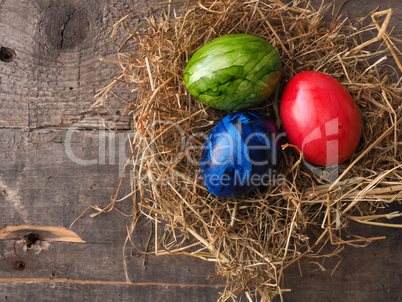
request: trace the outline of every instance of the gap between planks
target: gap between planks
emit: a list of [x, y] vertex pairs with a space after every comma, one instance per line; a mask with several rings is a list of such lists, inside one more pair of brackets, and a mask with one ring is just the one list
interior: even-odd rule
[[4, 278], [0, 278], [0, 283], [61, 283], [80, 284], [103, 285], [119, 285], [142, 286], [164, 286], [187, 287], [217, 287], [215, 288], [225, 287], [225, 284], [201, 284], [179, 283], [157, 282], [135, 282], [119, 281], [97, 280], [82, 280], [62, 278]]

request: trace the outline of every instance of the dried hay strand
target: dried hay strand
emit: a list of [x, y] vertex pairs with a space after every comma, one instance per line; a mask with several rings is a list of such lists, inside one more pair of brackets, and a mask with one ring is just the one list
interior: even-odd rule
[[[226, 287], [219, 301], [234, 300], [243, 293], [250, 302], [258, 295], [264, 301], [271, 301], [274, 296], [282, 295], [281, 282], [284, 268], [301, 258], [320, 254], [318, 247], [330, 242], [334, 247], [334, 255], [346, 244], [363, 244], [384, 237], [343, 239], [342, 235], [350, 220], [377, 225], [401, 227], [397, 225], [372, 220], [399, 217], [400, 213], [377, 214], [377, 209], [386, 209], [389, 204], [402, 201], [401, 102], [402, 89], [400, 75], [402, 67], [398, 57], [400, 53], [387, 30], [392, 10], [375, 12], [363, 19], [373, 18], [367, 26], [337, 17], [329, 24], [325, 24], [324, 15], [332, 7], [323, 5], [317, 11], [305, 1], [295, 1], [287, 5], [278, 0], [245, 1], [228, 0], [224, 1], [171, 1], [150, 7], [150, 13], [139, 28], [132, 28], [129, 14], [114, 25], [113, 38], [118, 45], [118, 62], [123, 70], [111, 84], [99, 91], [94, 107], [104, 106], [109, 95], [118, 96], [124, 86], [129, 99], [123, 97], [125, 112], [131, 116], [133, 122], [132, 155], [124, 168], [130, 168], [133, 191], [129, 195], [136, 203], [131, 226], [128, 230], [128, 244], [139, 217], [146, 216], [155, 224], [155, 255], [180, 254], [216, 262], [216, 277], [225, 278]], [[280, 86], [272, 97], [256, 109], [265, 113], [281, 127], [279, 112], [280, 95], [285, 85], [292, 76], [301, 71], [314, 70], [329, 74], [345, 86], [357, 102], [363, 118], [363, 134], [358, 149], [351, 159], [337, 166], [322, 168], [306, 164], [290, 144], [283, 145], [283, 158], [270, 186], [261, 187], [245, 196], [234, 198], [217, 198], [208, 193], [202, 184], [198, 163], [206, 137], [216, 123], [228, 113], [207, 107], [191, 97], [185, 89], [182, 76], [187, 62], [197, 49], [212, 39], [229, 33], [249, 33], [266, 39], [278, 50], [283, 64], [283, 75]], [[106, 208], [100, 209], [93, 216], [113, 209], [117, 200], [117, 195]]]

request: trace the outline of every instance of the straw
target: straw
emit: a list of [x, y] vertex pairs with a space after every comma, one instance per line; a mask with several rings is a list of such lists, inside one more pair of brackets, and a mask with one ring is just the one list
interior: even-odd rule
[[[280, 1], [258, 1], [169, 1], [152, 7], [140, 28], [130, 23], [132, 14], [123, 17], [113, 28], [113, 41], [124, 41], [118, 48], [118, 63], [122, 68], [122, 73], [116, 76], [112, 83], [98, 92], [94, 106], [105, 106], [116, 96], [129, 90], [131, 98], [126, 101], [126, 109], [132, 118], [135, 135], [132, 143], [133, 152], [126, 166], [132, 169], [133, 191], [126, 196], [136, 204], [126, 243], [135, 244], [135, 238], [131, 238], [137, 221], [141, 216], [152, 220], [155, 226], [153, 248], [151, 243], [144, 253], [162, 255], [174, 254], [191, 256], [216, 263], [216, 274], [210, 278], [224, 278], [226, 285], [219, 301], [235, 301], [243, 295], [248, 300], [270, 301], [278, 294], [283, 301], [283, 295], [287, 290], [281, 288], [284, 268], [304, 257], [319, 257], [323, 245], [332, 243], [334, 247], [332, 255], [336, 255], [343, 244], [365, 244], [385, 237], [364, 238], [358, 235], [347, 240], [341, 236], [349, 221], [389, 227], [401, 227], [396, 224], [385, 223], [380, 220], [400, 217], [399, 213], [386, 216], [376, 214], [379, 209], [385, 212], [391, 203], [401, 202], [402, 165], [401, 130], [400, 124], [402, 119], [400, 70], [388, 66], [398, 66], [402, 71], [398, 57], [397, 39], [393, 39], [387, 31], [392, 13], [392, 9], [372, 13], [372, 22], [358, 23], [337, 16], [332, 23], [325, 25], [324, 16], [332, 7], [324, 4], [316, 11], [307, 1], [293, 1], [286, 5]], [[336, 167], [319, 168], [306, 165], [294, 147], [288, 144], [283, 146], [283, 158], [278, 168], [278, 176], [274, 185], [260, 188], [245, 196], [234, 198], [216, 198], [203, 187], [198, 164], [205, 139], [215, 124], [228, 113], [207, 107], [190, 96], [185, 88], [182, 75], [187, 62], [197, 49], [214, 38], [227, 34], [245, 32], [262, 37], [268, 41], [278, 50], [283, 64], [283, 77], [277, 92], [263, 104], [255, 109], [268, 114], [280, 128], [279, 105], [281, 92], [289, 79], [300, 71], [315, 70], [330, 74], [347, 88], [360, 108], [363, 121], [363, 134], [358, 148], [352, 158]], [[106, 207], [91, 207], [97, 214], [114, 208], [118, 193]], [[377, 18], [385, 18], [381, 25]], [[363, 37], [375, 36], [368, 40]]]

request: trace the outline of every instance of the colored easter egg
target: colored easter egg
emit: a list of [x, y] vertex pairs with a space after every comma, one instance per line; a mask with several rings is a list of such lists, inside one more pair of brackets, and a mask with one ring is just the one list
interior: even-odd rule
[[240, 110], [257, 104], [263, 101], [274, 91], [278, 84], [281, 76], [281, 62], [278, 54], [274, 47], [265, 40], [259, 37], [247, 34], [230, 34], [215, 39], [202, 46], [190, 59], [185, 69], [184, 80], [186, 86], [191, 95], [203, 103], [213, 108], [227, 110]]
[[254, 111], [240, 111], [226, 116], [215, 126], [208, 137], [203, 150], [201, 158], [201, 172], [204, 184], [208, 191], [214, 195], [221, 197], [238, 196], [249, 192], [258, 186], [271, 184], [274, 177], [274, 168], [280, 158], [280, 146], [278, 129], [274, 123], [265, 114]]
[[362, 122], [359, 110], [354, 100], [347, 90], [336, 80], [332, 77], [323, 73], [312, 71], [306, 71], [295, 75], [288, 83], [283, 92], [280, 107], [280, 114], [283, 126], [289, 141], [298, 147], [302, 152], [304, 159], [316, 165], [328, 166], [343, 162], [355, 152], [361, 136], [362, 128]]

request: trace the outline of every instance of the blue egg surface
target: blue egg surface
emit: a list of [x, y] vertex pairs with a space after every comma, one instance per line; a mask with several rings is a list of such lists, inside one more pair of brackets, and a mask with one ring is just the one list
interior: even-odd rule
[[258, 186], [270, 183], [273, 177], [273, 170], [280, 158], [280, 150], [279, 133], [277, 128], [273, 121], [269, 120], [265, 114], [254, 111], [240, 111], [226, 116], [214, 127], [205, 144], [201, 157], [201, 172], [204, 184], [208, 191], [214, 195], [220, 197], [226, 197], [243, 195], [249, 192]]

